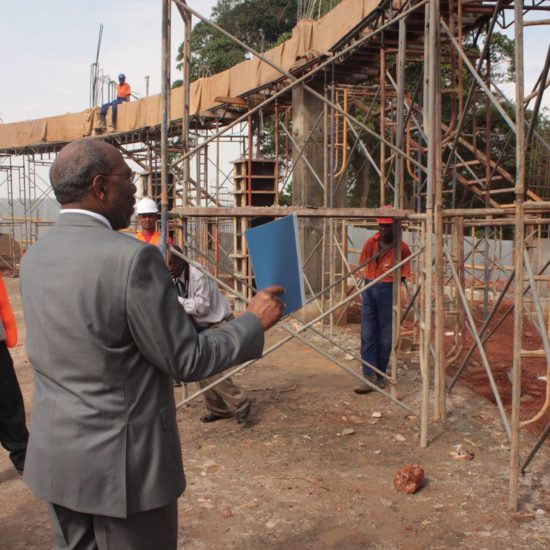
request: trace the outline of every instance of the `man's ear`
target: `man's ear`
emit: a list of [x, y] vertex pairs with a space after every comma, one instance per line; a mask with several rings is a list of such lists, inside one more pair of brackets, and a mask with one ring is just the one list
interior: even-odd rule
[[91, 189], [94, 196], [100, 200], [104, 200], [107, 194], [109, 182], [108, 184], [108, 178], [103, 175], [96, 175], [92, 181]]

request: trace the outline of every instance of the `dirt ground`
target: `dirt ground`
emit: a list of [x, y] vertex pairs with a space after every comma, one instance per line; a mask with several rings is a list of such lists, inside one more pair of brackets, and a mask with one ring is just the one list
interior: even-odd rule
[[[177, 413], [188, 486], [179, 504], [180, 526], [179, 547], [189, 549], [351, 549], [550, 548], [550, 449], [544, 446], [521, 481], [520, 512], [508, 513], [509, 443], [493, 403], [475, 393], [467, 382], [460, 382], [450, 397], [447, 423], [430, 425], [430, 446], [423, 450], [419, 445], [419, 418], [377, 394], [357, 395], [351, 390], [355, 384], [350, 375], [300, 343], [291, 342], [234, 378], [254, 397], [250, 424], [241, 428], [233, 419], [206, 425], [198, 421], [205, 408], [199, 398]], [[5, 451], [0, 450], [0, 549], [33, 549], [52, 548], [45, 503], [35, 500], [24, 483], [16, 475]], [[24, 331], [16, 280], [5, 279], [20, 326], [20, 343], [12, 353], [29, 414], [32, 401], [32, 374], [22, 346]], [[398, 396], [413, 409], [419, 410], [420, 380], [418, 363], [412, 359], [400, 366]], [[394, 474], [402, 465], [417, 463], [425, 469], [425, 486], [413, 496], [398, 492], [393, 485]], [[358, 325], [350, 325], [336, 331], [347, 349], [358, 349]], [[449, 455], [459, 444], [476, 456], [470, 461], [456, 460]], [[534, 441], [534, 434], [524, 431], [522, 445], [525, 454]], [[282, 338], [284, 332], [278, 328], [268, 335], [270, 343]], [[358, 365], [338, 353], [343, 362], [358, 369]]]

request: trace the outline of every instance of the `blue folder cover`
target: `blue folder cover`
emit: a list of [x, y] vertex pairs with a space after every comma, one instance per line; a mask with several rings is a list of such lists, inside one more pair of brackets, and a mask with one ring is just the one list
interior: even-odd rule
[[298, 238], [297, 217], [295, 213], [283, 218], [246, 230], [245, 235], [256, 283], [256, 287], [260, 290], [271, 285], [281, 285], [286, 291], [279, 297], [286, 305], [282, 315], [289, 314], [305, 305], [305, 298], [301, 258]]

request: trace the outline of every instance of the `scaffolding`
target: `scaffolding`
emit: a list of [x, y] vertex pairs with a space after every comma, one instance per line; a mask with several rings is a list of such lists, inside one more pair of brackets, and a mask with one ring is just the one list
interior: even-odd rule
[[[263, 219], [272, 219], [296, 212], [308, 243], [304, 259], [309, 316], [280, 324], [288, 334], [281, 344], [295, 337], [356, 378], [363, 378], [328, 349], [341, 349], [332, 331], [366, 287], [362, 285], [356, 253], [381, 211], [366, 205], [391, 203], [396, 239], [403, 236], [412, 249], [414, 279], [403, 288], [393, 285], [394, 337], [388, 391], [375, 388], [394, 403], [420, 418], [420, 446], [429, 445], [431, 421], [445, 421], [449, 394], [466, 369], [473, 354], [478, 353], [510, 444], [509, 508], [518, 507], [519, 478], [550, 431], [546, 427], [533, 449], [522, 449], [521, 433], [530, 423], [550, 421], [550, 357], [548, 299], [550, 252], [547, 227], [550, 222], [550, 146], [541, 111], [542, 96], [549, 85], [550, 45], [534, 89], [526, 93], [524, 82], [524, 34], [541, 25], [548, 25], [549, 0], [495, 1], [417, 0], [380, 1], [325, 55], [312, 55], [292, 70], [285, 70], [179, 0], [163, 0], [162, 120], [160, 126], [102, 136], [141, 168], [144, 194], [160, 201], [162, 230], [184, 246], [185, 257], [201, 263], [232, 296], [238, 309], [244, 307], [253, 292], [243, 231]], [[235, 97], [219, 97], [216, 109], [190, 116], [190, 35], [193, 16], [218, 30], [278, 72], [272, 82]], [[47, 144], [0, 152], [0, 183], [13, 199], [18, 188], [26, 206], [22, 221], [17, 221], [14, 210], [3, 222], [12, 232], [18, 223], [26, 226], [20, 242], [25, 247], [39, 236], [31, 223], [36, 204], [48, 191], [30, 175], [36, 162], [48, 162], [63, 144]], [[183, 54], [183, 117], [170, 122], [170, 34], [172, 5], [178, 10], [185, 30]], [[493, 77], [492, 49], [495, 30], [513, 28], [515, 44], [515, 98], [510, 102]], [[509, 317], [513, 318], [513, 348], [510, 405], [504, 401], [487, 343]], [[524, 418], [521, 409], [522, 365], [526, 359], [538, 359], [547, 368], [546, 401], [534, 417]], [[411, 405], [412, 395], [399, 395], [398, 356], [410, 349], [417, 351], [422, 382], [419, 409]], [[273, 203], [254, 207], [254, 164], [270, 165], [269, 182]], [[541, 349], [526, 349], [524, 324], [528, 322], [538, 331]], [[231, 144], [235, 152], [235, 174], [227, 173], [224, 151]], [[279, 206], [291, 181], [294, 193], [292, 206]], [[400, 263], [395, 246], [395, 279], [400, 280]], [[301, 119], [304, 102], [313, 110]], [[483, 323], [476, 320], [476, 308], [482, 308]], [[295, 191], [300, 182], [310, 194]], [[322, 336], [326, 346], [307, 336]], [[467, 332], [472, 344], [464, 345]]]

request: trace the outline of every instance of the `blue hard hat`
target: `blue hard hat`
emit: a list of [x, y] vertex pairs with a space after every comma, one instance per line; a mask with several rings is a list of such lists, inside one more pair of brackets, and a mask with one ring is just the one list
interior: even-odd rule
[[126, 77], [125, 74], [121, 73], [118, 75], [118, 79], [121, 80], [121, 79], [125, 80]]

